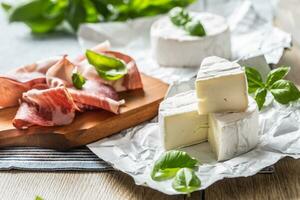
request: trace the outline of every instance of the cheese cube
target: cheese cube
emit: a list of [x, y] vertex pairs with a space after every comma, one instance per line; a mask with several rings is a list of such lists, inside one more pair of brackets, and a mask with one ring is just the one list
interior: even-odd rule
[[204, 59], [202, 63], [198, 72], [196, 81], [195, 86], [198, 99], [198, 110], [199, 114], [203, 114], [221, 112], [241, 112], [247, 110], [248, 104], [247, 83], [245, 73], [242, 67], [238, 64], [219, 57], [213, 56]]
[[189, 92], [182, 93], [166, 99], [160, 104], [159, 113], [159, 119], [160, 131], [164, 148], [167, 150], [191, 145], [199, 143], [207, 140], [208, 128], [208, 115], [199, 115], [197, 111], [197, 101], [195, 91], [187, 91]]
[[259, 126], [258, 112], [258, 108], [256, 102], [249, 96], [249, 106], [245, 112], [235, 113], [215, 113], [209, 114], [209, 122], [208, 141], [212, 150], [215, 152], [218, 161], [230, 159], [236, 156], [246, 152], [250, 150], [256, 146], [258, 142]]

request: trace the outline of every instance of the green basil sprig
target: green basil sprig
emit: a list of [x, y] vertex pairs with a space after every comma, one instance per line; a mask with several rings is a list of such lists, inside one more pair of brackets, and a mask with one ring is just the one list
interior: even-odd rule
[[175, 190], [189, 194], [195, 191], [201, 186], [201, 182], [200, 180], [192, 169], [188, 168], [182, 168], [177, 172], [172, 184], [172, 186]]
[[269, 91], [272, 94], [275, 100], [281, 104], [286, 104], [292, 101], [298, 100], [300, 97], [300, 93], [297, 87], [291, 81], [282, 79], [288, 74], [289, 70], [290, 72], [290, 67], [280, 67], [271, 71], [268, 75], [266, 82], [263, 81], [261, 76], [259, 72], [253, 68], [246, 67], [246, 72], [248, 84], [248, 93], [253, 94], [260, 111], [265, 102], [266, 96]]
[[3, 9], [7, 11], [10, 22], [22, 22], [29, 26], [33, 33], [43, 34], [58, 30], [65, 24], [70, 25], [75, 32], [82, 23], [91, 23], [111, 21], [123, 21], [130, 19], [147, 16], [154, 16], [159, 14], [168, 12], [172, 8], [177, 6], [184, 7], [194, 2], [196, 0], [142, 0], [96, 0], [27, 0], [13, 5], [3, 2], [1, 4]]
[[161, 181], [168, 180], [174, 178], [172, 186], [175, 190], [189, 194], [197, 189], [202, 185], [199, 179], [195, 174], [194, 169], [198, 166], [199, 162], [194, 158], [190, 156], [185, 152], [177, 150], [166, 151], [162, 156], [161, 155], [155, 163], [151, 173], [151, 178], [156, 181]]
[[186, 152], [175, 150], [171, 151], [168, 151], [161, 156], [155, 163], [151, 174], [152, 179], [158, 181], [166, 180], [172, 178], [176, 175], [177, 171], [181, 169], [182, 168], [193, 168], [197, 166], [198, 162], [197, 160], [189, 156]]
[[82, 89], [84, 84], [85, 84], [86, 80], [81, 74], [77, 72], [78, 73], [73, 73], [72, 76], [72, 80], [74, 87], [78, 89]]
[[119, 59], [115, 58], [102, 54], [100, 54], [90, 50], [86, 50], [86, 56], [89, 63], [93, 66], [94, 66], [97, 72], [100, 77], [106, 80], [117, 80], [121, 78], [125, 75], [127, 74], [127, 67], [125, 63]]
[[177, 26], [184, 29], [186, 31], [191, 35], [198, 36], [205, 36], [206, 34], [206, 32], [203, 26], [200, 21], [192, 18], [186, 10], [180, 7], [174, 7], [169, 13], [169, 17], [172, 23]]

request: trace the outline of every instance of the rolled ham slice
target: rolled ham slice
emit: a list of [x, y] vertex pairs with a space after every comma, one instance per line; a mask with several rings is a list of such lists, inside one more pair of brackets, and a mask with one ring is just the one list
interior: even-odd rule
[[74, 70], [76, 70], [76, 66], [69, 61], [67, 57], [63, 57], [63, 58], [50, 68], [46, 74], [47, 83], [49, 87], [54, 87], [63, 86], [67, 88], [67, 90], [73, 98], [75, 103], [80, 107], [82, 111], [87, 110], [99, 108], [118, 114], [120, 105], [124, 104], [124, 100], [120, 101], [118, 95], [114, 89], [114, 88], [110, 86], [105, 84], [98, 78], [94, 80], [87, 80], [82, 89], [77, 89], [73, 87], [72, 82], [72, 75]]
[[72, 97], [64, 87], [59, 87], [55, 88], [41, 90], [33, 89], [23, 94], [22, 98], [22, 102], [13, 121], [14, 126], [19, 129], [26, 129], [31, 126], [35, 125], [44, 126], [48, 126], [63, 125], [70, 124], [73, 120], [75, 116], [75, 111], [79, 109], [74, 102]]
[[19, 100], [22, 96], [23, 93], [31, 89], [35, 88], [39, 89], [43, 88], [47, 88], [46, 83], [45, 75], [48, 69], [56, 63], [62, 57], [54, 57], [49, 59], [36, 62], [32, 64], [23, 66], [4, 75], [0, 75], [0, 93], [6, 95], [2, 95], [0, 99], [0, 109], [3, 108], [17, 106]]
[[134, 59], [127, 55], [114, 51], [103, 51], [100, 53], [102, 53], [109, 56], [117, 58], [125, 62], [127, 66], [128, 72], [125, 76], [120, 79], [113, 81], [108, 81], [100, 78], [97, 72], [94, 67], [90, 65], [86, 59], [81, 62], [78, 66], [78, 70], [82, 75], [88, 79], [93, 80], [98, 80], [105, 84], [112, 86], [117, 92], [139, 89], [143, 88], [142, 80], [140, 74], [140, 73], [134, 60]]
[[98, 81], [92, 80], [87, 80], [87, 81], [82, 89], [80, 90], [73, 88], [68, 88], [69, 93], [70, 93], [78, 107], [79, 107], [83, 110], [90, 110], [94, 109], [99, 108], [118, 114], [120, 109], [120, 106], [126, 102], [123, 100], [119, 100], [118, 94], [116, 92], [112, 87], [104, 84]]

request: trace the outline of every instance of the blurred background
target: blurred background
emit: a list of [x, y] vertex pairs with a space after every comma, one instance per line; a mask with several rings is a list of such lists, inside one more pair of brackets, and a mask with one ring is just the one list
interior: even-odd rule
[[[0, 42], [1, 46], [0, 51], [1, 56], [0, 69], [1, 74], [11, 68], [47, 57], [54, 55], [66, 53], [70, 55], [76, 55], [81, 51], [77, 41], [76, 32], [82, 23], [102, 23], [116, 21], [124, 21], [142, 17], [154, 16], [168, 12], [172, 8], [176, 6], [187, 7], [192, 10], [213, 12], [227, 17], [231, 14], [234, 8], [243, 1], [241, 0], [135, 0], [24, 0], [20, 1], [8, 0], [0, 0], [2, 7], [0, 10]], [[300, 43], [299, 29], [297, 29], [300, 22], [296, 20], [300, 15], [299, 7], [300, 0], [251, 0], [255, 8], [262, 17], [268, 21], [274, 22], [288, 32], [292, 33], [294, 41]]]

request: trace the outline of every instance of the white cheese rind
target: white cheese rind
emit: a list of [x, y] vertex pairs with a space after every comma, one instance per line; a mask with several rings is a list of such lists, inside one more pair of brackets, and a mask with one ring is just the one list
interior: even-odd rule
[[188, 91], [190, 92], [181, 93], [172, 97], [166, 99], [160, 104], [159, 113], [159, 122], [162, 141], [163, 145], [166, 150], [187, 146], [199, 143], [207, 140], [208, 128], [208, 115], [199, 115], [197, 111], [197, 104], [195, 91]]
[[225, 59], [214, 56], [204, 59], [200, 67], [195, 84], [198, 101], [198, 112], [202, 114], [224, 112], [239, 112], [244, 111], [248, 108], [248, 103], [247, 82], [244, 70], [239, 64], [229, 61]]
[[215, 55], [229, 59], [231, 58], [231, 50], [230, 31], [225, 19], [223, 17], [209, 13], [190, 13], [193, 17], [200, 20], [204, 27], [207, 35], [205, 37], [191, 36], [184, 30], [172, 24], [169, 17], [164, 17], [153, 23], [151, 30], [151, 41], [152, 53], [158, 64], [165, 67], [199, 67], [203, 59], [206, 57]]
[[208, 141], [212, 149], [216, 154], [217, 160], [220, 161], [230, 159], [248, 151], [252, 149], [257, 145], [258, 141], [259, 127], [258, 110], [256, 102], [249, 96], [249, 106], [245, 112], [235, 113], [217, 113], [209, 114], [209, 122]]

